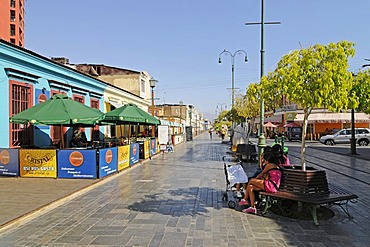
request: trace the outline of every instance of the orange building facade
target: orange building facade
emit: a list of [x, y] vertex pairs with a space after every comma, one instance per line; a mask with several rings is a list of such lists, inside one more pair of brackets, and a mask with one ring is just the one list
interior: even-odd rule
[[24, 29], [25, 27], [24, 22], [25, 18], [24, 13], [25, 13], [24, 8], [24, 0], [1, 0], [0, 3], [0, 38], [18, 46], [24, 47]]

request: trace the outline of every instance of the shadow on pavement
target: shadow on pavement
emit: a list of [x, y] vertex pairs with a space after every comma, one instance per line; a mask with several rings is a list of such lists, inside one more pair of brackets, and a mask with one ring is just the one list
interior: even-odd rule
[[218, 203], [222, 191], [218, 191], [213, 188], [203, 187], [202, 188], [196, 187], [192, 187], [188, 188], [183, 188], [174, 190], [170, 190], [166, 193], [158, 193], [145, 196], [141, 201], [132, 204], [127, 207], [131, 210], [142, 212], [149, 212], [158, 213], [166, 215], [179, 216], [189, 216], [200, 215], [208, 213], [207, 207], [212, 207], [216, 209], [219, 209], [223, 207], [222, 203]]

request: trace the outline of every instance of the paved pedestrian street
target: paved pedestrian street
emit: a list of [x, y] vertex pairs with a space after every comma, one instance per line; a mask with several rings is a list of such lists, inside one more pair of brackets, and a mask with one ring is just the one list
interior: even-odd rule
[[[222, 158], [229, 146], [221, 143], [221, 139], [216, 136], [211, 140], [205, 132], [193, 140], [174, 147], [174, 153], [160, 154], [149, 160], [94, 184], [93, 188], [82, 192], [77, 196], [67, 197], [53, 209], [38, 213], [30, 220], [18, 220], [0, 234], [0, 246], [141, 246], [195, 246], [363, 246], [368, 246], [370, 229], [368, 205], [369, 198], [361, 199], [369, 189], [369, 185], [362, 185], [358, 194], [360, 198], [358, 203], [348, 206], [355, 218], [350, 221], [339, 208], [332, 208], [336, 215], [329, 220], [320, 222], [320, 226], [315, 226], [311, 220], [302, 220], [290, 219], [270, 213], [265, 217], [243, 213], [238, 210], [228, 208], [221, 198], [226, 187]], [[243, 165], [249, 176], [255, 170], [256, 164], [244, 163]], [[356, 165], [369, 164], [369, 161], [359, 159]], [[325, 151], [316, 150], [314, 154], [319, 153], [325, 156]], [[331, 153], [332, 156], [340, 157], [340, 154]], [[296, 162], [293, 156], [291, 161]], [[293, 154], [295, 148], [291, 148]]]

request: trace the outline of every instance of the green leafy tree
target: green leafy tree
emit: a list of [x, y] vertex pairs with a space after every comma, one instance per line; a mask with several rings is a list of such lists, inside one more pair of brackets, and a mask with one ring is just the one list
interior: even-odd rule
[[225, 110], [223, 110], [217, 117], [214, 122], [214, 127], [216, 131], [219, 131], [221, 129], [222, 125], [227, 125], [229, 129], [230, 126], [231, 128], [231, 120], [227, 117], [229, 117], [229, 111]]
[[[246, 113], [246, 117], [251, 119], [251, 126], [254, 126], [255, 122], [259, 120], [256, 118], [260, 115], [260, 111], [261, 89], [262, 88], [261, 84], [257, 83], [253, 83], [248, 86], [248, 87], [245, 95], [242, 102], [244, 107], [243, 109]], [[275, 98], [271, 97], [267, 97], [264, 102], [265, 104], [265, 111], [273, 111], [276, 107], [278, 102]]]
[[307, 130], [308, 118], [313, 108], [318, 107], [322, 107], [327, 108], [332, 111], [338, 112], [343, 109], [347, 109], [350, 103], [350, 98], [348, 95], [352, 87], [352, 75], [348, 70], [348, 58], [355, 56], [354, 43], [346, 41], [342, 41], [337, 43], [330, 43], [326, 45], [317, 44], [304, 49], [296, 50], [284, 56], [279, 62], [275, 70], [262, 78], [261, 83], [264, 94], [261, 96], [265, 99], [274, 98], [281, 98], [284, 94], [290, 102], [294, 102], [302, 107], [304, 114], [301, 155], [302, 169], [306, 170], [305, 159], [305, 137]]
[[239, 116], [241, 116], [245, 119], [243, 120], [246, 121], [250, 119], [249, 125], [247, 133], [247, 137], [248, 139], [250, 135], [256, 118], [259, 114], [259, 100], [257, 92], [258, 92], [258, 84], [250, 84], [247, 89], [246, 95], [239, 95], [236, 97], [236, 101], [235, 108]]
[[356, 147], [355, 130], [354, 132], [355, 124], [355, 111], [361, 111], [370, 114], [370, 105], [369, 107], [370, 99], [370, 70], [362, 70], [357, 75], [353, 74], [354, 76], [353, 85], [351, 90], [348, 95], [349, 99], [349, 106], [352, 110], [351, 111], [351, 121], [352, 125], [351, 126], [352, 130], [351, 141], [350, 154], [356, 154]]
[[354, 78], [353, 86], [350, 95], [352, 101], [351, 102], [350, 108], [369, 114], [370, 114], [370, 71], [369, 69], [367, 70], [363, 70], [358, 73]]
[[246, 94], [243, 98], [243, 102], [245, 114], [245, 117], [249, 118], [254, 119], [259, 115], [260, 111], [260, 103], [259, 105], [260, 99], [259, 93], [260, 91], [259, 86], [261, 86], [257, 83], [254, 83], [249, 85], [247, 89]]
[[230, 111], [228, 111], [226, 115], [226, 119], [231, 122], [240, 123], [245, 121], [245, 118], [243, 116], [239, 115], [239, 113], [235, 107], [234, 105], [234, 109], [233, 107]]
[[235, 104], [234, 108], [240, 118], [240, 122], [244, 122], [248, 125], [247, 132], [247, 138], [249, 141], [249, 136], [251, 132], [251, 130], [250, 126], [254, 126], [252, 125], [251, 125], [249, 120], [252, 119], [251, 109], [249, 104], [248, 99], [245, 95], [237, 95], [235, 99]]

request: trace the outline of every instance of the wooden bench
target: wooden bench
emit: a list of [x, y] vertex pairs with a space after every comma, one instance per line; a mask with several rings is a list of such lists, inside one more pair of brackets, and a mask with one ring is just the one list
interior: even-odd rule
[[226, 153], [228, 154], [238, 158], [241, 160], [243, 159], [243, 156], [246, 156], [248, 161], [257, 161], [258, 153], [256, 149], [256, 145], [252, 144], [238, 144], [235, 152], [230, 151]]
[[[302, 203], [307, 204], [310, 208], [314, 223], [318, 226], [317, 209], [322, 205], [326, 205], [330, 207], [334, 205], [340, 206], [350, 219], [351, 217], [347, 206], [348, 202], [356, 202], [358, 196], [347, 191], [337, 186], [328, 183], [327, 181], [326, 172], [322, 170], [311, 170], [303, 171], [299, 169], [282, 169], [282, 178], [278, 193], [270, 193], [263, 191], [259, 192], [261, 197], [266, 197], [265, 205], [263, 210], [263, 214], [266, 214], [268, 210], [272, 205], [274, 203], [278, 203], [282, 199], [292, 200], [298, 202], [298, 205], [301, 209]], [[282, 210], [281, 206], [278, 207]]]

